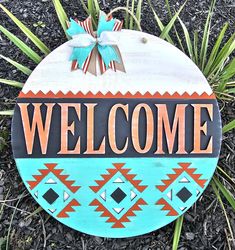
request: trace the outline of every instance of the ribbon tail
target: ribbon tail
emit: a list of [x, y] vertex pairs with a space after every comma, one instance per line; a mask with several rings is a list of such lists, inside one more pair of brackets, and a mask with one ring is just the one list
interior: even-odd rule
[[101, 75], [105, 73], [107, 69], [105, 65], [104, 61], [103, 61], [101, 56], [99, 52], [98, 55], [97, 55], [100, 68], [100, 71]]
[[101, 65], [101, 73], [103, 73], [109, 68], [115, 68], [111, 66], [109, 65], [112, 65], [114, 61], [120, 62], [120, 57], [119, 59], [116, 49], [112, 46], [114, 45], [109, 45], [101, 46], [103, 45], [98, 45], [98, 50], [100, 57], [101, 55], [101, 60], [99, 60]]
[[77, 60], [73, 60], [71, 66], [71, 71], [73, 71], [77, 69], [78, 69], [78, 65]]
[[119, 50], [118, 46], [114, 45], [112, 45], [112, 47], [115, 51], [118, 59], [118, 61], [114, 60], [110, 61], [111, 62], [107, 65], [105, 64], [103, 59], [100, 53], [98, 53], [99, 62], [101, 75], [103, 74], [110, 68], [116, 72], [116, 71], [120, 71], [126, 73], [126, 72], [123, 60], [121, 54], [120, 50]]
[[[89, 58], [93, 49], [95, 45], [93, 45], [83, 48], [74, 48], [72, 53], [70, 57], [70, 60], [73, 61], [72, 65], [72, 69], [75, 70], [76, 68], [80, 68], [81, 69], [85, 72], [86, 72], [87, 64], [89, 60]], [[76, 64], [73, 62], [76, 61]]]
[[118, 62], [114, 61], [114, 63], [116, 70], [126, 73], [126, 72], [123, 60], [121, 54], [120, 50], [119, 50], [118, 46], [115, 45], [113, 46], [116, 51], [117, 54], [119, 58], [120, 62]]
[[90, 59], [87, 69], [88, 72], [96, 76], [97, 76], [96, 62], [97, 54], [98, 56], [98, 51], [96, 47], [95, 46], [91, 53]]

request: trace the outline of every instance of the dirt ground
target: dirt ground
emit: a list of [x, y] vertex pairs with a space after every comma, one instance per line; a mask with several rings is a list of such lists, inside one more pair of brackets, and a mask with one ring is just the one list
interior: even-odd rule
[[[51, 217], [44, 211], [31, 216], [38, 209], [38, 205], [26, 190], [18, 173], [13, 159], [10, 144], [10, 133], [11, 119], [1, 117], [0, 122], [1, 151], [0, 156], [0, 200], [8, 199], [2, 207], [0, 202], [0, 246], [2, 237], [9, 236], [10, 245], [12, 250], [31, 249], [57, 249], [61, 250], [68, 249], [87, 249], [91, 250], [114, 249], [142, 250], [155, 249], [171, 249], [174, 229], [174, 223], [154, 232], [138, 237], [122, 239], [111, 239], [90, 236], [73, 230], [61, 224]], [[229, 249], [227, 241], [228, 227], [222, 210], [210, 185], [194, 206], [186, 213], [179, 248], [180, 250], [187, 249]], [[64, 34], [58, 22], [51, 0], [4, 0], [0, 1], [27, 25], [52, 49], [57, 47], [66, 41]], [[181, 15], [187, 26], [191, 30], [197, 29], [199, 32], [203, 30], [203, 26], [208, 12], [210, 1], [200, 0], [188, 0], [186, 6]], [[211, 35], [212, 41], [217, 36], [219, 31], [225, 22], [231, 23], [228, 35], [235, 31], [235, 0], [221, 0], [217, 2], [214, 16]], [[219, 165], [231, 176], [235, 179], [235, 136], [233, 132], [224, 134]], [[0, 34], [0, 54], [10, 57], [33, 69], [35, 65], [24, 56], [4, 35]], [[0, 90], [0, 109], [13, 108], [19, 90], [2, 84]], [[144, 0], [142, 20], [141, 24], [144, 31], [156, 35], [160, 35], [150, 8]], [[24, 83], [27, 77], [5, 62], [0, 59], [0, 78], [13, 79]], [[63, 0], [62, 2], [69, 16], [84, 19], [86, 16], [78, 0]], [[235, 102], [228, 103], [220, 101], [223, 125], [235, 118]], [[1, 10], [0, 13], [0, 24], [34, 47]], [[167, 24], [168, 18], [167, 10], [163, 0], [152, 1], [163, 22]], [[101, 5], [104, 11], [118, 6], [125, 6], [125, 0], [107, 1], [102, 0]], [[225, 203], [226, 210], [229, 216], [232, 228], [235, 233], [235, 216], [233, 210]], [[171, 0], [172, 10], [179, 8], [184, 1]], [[45, 28], [39, 25], [39, 20], [45, 23]], [[124, 14], [120, 13], [118, 17], [122, 20]], [[183, 32], [179, 29], [180, 35]], [[9, 224], [11, 227], [9, 232]]]

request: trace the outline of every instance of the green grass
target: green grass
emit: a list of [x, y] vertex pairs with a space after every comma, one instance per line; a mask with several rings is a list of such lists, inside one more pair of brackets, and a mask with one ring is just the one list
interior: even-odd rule
[[[172, 13], [168, 0], [166, 0], [166, 5], [170, 20], [164, 25], [153, 6], [151, 0], [146, 0], [153, 14], [152, 18], [155, 20], [156, 24], [160, 31], [160, 37], [177, 46], [192, 59], [201, 70], [211, 85], [218, 98], [228, 101], [234, 99], [235, 87], [235, 58], [232, 56], [235, 51], [235, 34], [233, 34], [226, 40], [226, 34], [229, 25], [226, 22], [222, 27], [215, 41], [210, 41], [211, 24], [216, 0], [212, 0], [203, 31], [200, 35], [196, 29], [190, 34], [187, 27], [180, 16], [182, 10], [187, 3], [186, 2], [177, 10]], [[230, 177], [222, 167], [218, 165], [216, 173], [218, 177], [214, 176], [211, 185], [220, 204], [226, 219], [231, 239], [233, 239], [233, 235], [232, 228], [230, 224], [229, 216], [226, 211], [226, 206], [230, 206], [235, 212], [235, 201], [233, 196], [224, 183], [227, 183], [233, 187], [235, 186], [234, 180]], [[124, 27], [128, 29], [137, 29], [141, 31], [141, 21], [143, 0], [127, 0], [125, 6], [121, 6], [111, 10], [110, 15], [121, 11], [125, 13]], [[45, 56], [50, 52], [49, 48], [36, 36], [19, 20], [0, 3], [0, 7], [19, 28], [34, 44]], [[26, 43], [10, 32], [0, 24], [0, 31], [22, 51], [26, 55], [37, 64], [42, 60], [42, 56], [29, 47]], [[98, 0], [79, 0], [87, 15], [91, 15], [94, 28], [96, 28], [99, 16], [100, 6]], [[52, 0], [59, 21], [67, 39], [70, 39], [66, 33], [68, 17], [60, 1], [61, 0]], [[178, 249], [183, 222], [183, 215], [176, 220], [172, 248], [174, 250]], [[0, 58], [11, 64], [17, 69], [27, 75], [31, 75], [31, 69], [14, 60], [0, 54]], [[24, 84], [13, 80], [0, 79], [0, 82], [12, 86], [22, 88]], [[223, 127], [223, 133], [227, 133], [235, 128], [235, 120], [233, 120]], [[9, 241], [11, 228], [11, 223], [10, 225], [7, 237], [0, 239], [0, 244], [4, 244], [9, 245]], [[0, 115], [13, 116], [13, 110], [0, 111]], [[180, 36], [175, 24], [177, 21], [179, 25], [183, 36]], [[38, 208], [34, 213], [39, 213], [42, 208]], [[209, 44], [212, 44], [212, 48], [209, 52]], [[16, 209], [11, 218], [12, 223]], [[172, 34], [177, 38], [174, 41]]]
[[70, 39], [66, 32], [66, 31], [68, 27], [67, 28], [67, 23], [69, 20], [65, 11], [63, 7], [60, 2], [60, 0], [52, 0], [54, 7], [60, 23], [68, 40]]
[[[213, 0], [210, 7], [206, 21], [204, 26], [204, 30], [201, 35], [203, 39], [199, 39], [199, 35], [197, 30], [193, 31], [191, 36], [186, 26], [178, 14], [177, 18], [182, 30], [184, 35], [180, 37], [174, 22], [173, 31], [171, 32], [176, 34], [177, 41], [173, 41], [168, 31], [168, 35], [162, 38], [166, 39], [169, 42], [176, 45], [178, 44], [180, 49], [188, 55], [201, 70], [214, 90], [218, 98], [227, 100], [235, 98], [231, 95], [235, 93], [234, 83], [233, 80], [235, 76], [235, 58], [231, 59], [231, 55], [235, 52], [235, 34], [232, 34], [229, 39], [225, 39], [228, 27], [228, 23], [225, 23], [220, 32], [215, 42], [210, 40], [211, 26], [214, 8], [217, 0]], [[155, 10], [154, 10], [150, 0], [148, 1], [153, 12], [153, 15], [157, 25], [161, 31], [165, 28]], [[166, 0], [166, 4], [169, 14], [171, 18], [170, 23], [174, 17], [173, 17], [171, 12], [168, 0]], [[213, 44], [211, 52], [208, 52], [209, 44]], [[185, 47], [181, 44], [186, 44], [186, 47]]]
[[[233, 242], [234, 242], [234, 239], [232, 227], [230, 221], [229, 216], [226, 211], [224, 204], [222, 200], [222, 198], [220, 194], [220, 190], [227, 198], [227, 200], [230, 200], [231, 198], [231, 203], [230, 203], [234, 210], [235, 210], [235, 203], [234, 199], [231, 195], [224, 187], [216, 178], [217, 177], [213, 177], [213, 179], [211, 183], [212, 188], [214, 191], [222, 209], [227, 223], [230, 235], [230, 239], [227, 240], [228, 244], [229, 247], [230, 245], [230, 241]], [[231, 245], [233, 244], [232, 242]]]
[[9, 80], [1, 78], [0, 79], [0, 83], [6, 84], [14, 87], [22, 88], [23, 87], [23, 83], [17, 82], [18, 81]]
[[181, 232], [183, 224], [184, 215], [181, 216], [176, 220], [174, 234], [173, 241], [172, 250], [177, 250], [178, 248], [179, 243], [181, 234]]
[[30, 75], [32, 72], [29, 68], [11, 59], [0, 54], [0, 58], [4, 59], [6, 61], [15, 67], [22, 72], [27, 75]]
[[11, 19], [20, 29], [39, 49], [46, 55], [48, 55], [50, 53], [50, 49], [35, 35], [18, 19], [6, 8], [1, 4], [0, 3], [0, 7]]
[[235, 128], [235, 119], [233, 120], [224, 126], [222, 132], [223, 130], [223, 133], [229, 132], [231, 130]]
[[1, 25], [0, 26], [0, 31], [11, 41], [27, 56], [37, 64], [39, 64], [41, 62], [42, 58], [25, 43], [16, 36], [9, 31]]

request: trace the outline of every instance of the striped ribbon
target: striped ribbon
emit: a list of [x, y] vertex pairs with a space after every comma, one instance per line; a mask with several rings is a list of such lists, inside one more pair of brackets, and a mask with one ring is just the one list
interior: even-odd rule
[[[104, 61], [96, 46], [92, 49], [85, 61], [82, 65], [79, 65], [78, 61], [73, 59], [71, 69], [73, 71], [79, 69], [83, 70], [84, 74], [88, 72], [94, 75], [97, 75], [96, 63], [98, 59], [98, 62], [101, 75], [102, 74], [106, 72], [109, 68], [116, 72], [117, 70], [120, 71], [125, 72], [125, 68], [123, 62], [120, 51], [116, 44], [111, 46], [115, 49], [115, 51], [119, 58], [119, 62], [115, 61], [110, 61], [109, 66], [105, 65]], [[74, 21], [83, 28], [86, 32], [92, 36], [92, 37], [97, 38], [97, 36], [96, 32], [94, 32], [92, 25], [92, 20], [90, 16], [84, 21], [80, 21], [76, 19]], [[115, 19], [115, 23], [113, 27], [112, 31], [120, 31], [122, 28], [123, 22], [119, 20]], [[113, 18], [111, 16], [105, 21], [109, 22]], [[69, 29], [71, 24], [69, 21], [67, 24]]]

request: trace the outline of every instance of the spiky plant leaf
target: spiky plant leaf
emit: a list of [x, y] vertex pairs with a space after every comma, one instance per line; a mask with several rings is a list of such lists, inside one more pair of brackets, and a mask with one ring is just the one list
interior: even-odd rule
[[93, 18], [95, 18], [95, 11], [94, 7], [93, 0], [87, 0], [87, 4], [89, 13], [92, 17]]
[[94, 5], [96, 12], [96, 14], [99, 14], [100, 10], [100, 8], [98, 0], [92, 0], [94, 1]]
[[141, 21], [142, 8], [143, 0], [139, 0], [137, 4], [136, 13], [136, 17], [139, 22]]
[[135, 0], [132, 0], [131, 7], [131, 11], [132, 15], [130, 16], [129, 27], [128, 27], [131, 31], [133, 28], [133, 16], [135, 16], [134, 9], [135, 11]]
[[[126, 11], [125, 18], [125, 28], [128, 29], [129, 25], [129, 13], [130, 12]], [[130, 0], [127, 0], [126, 3], [126, 9], [130, 10], [129, 9], [130, 5]]]
[[48, 55], [50, 53], [50, 49], [35, 35], [18, 19], [6, 8], [1, 4], [0, 3], [0, 7], [12, 20], [33, 43], [46, 55]]
[[32, 217], [42, 212], [43, 210], [43, 208], [39, 206], [39, 207], [30, 214], [25, 218], [26, 221]]
[[183, 222], [184, 216], [182, 215], [176, 220], [175, 227], [173, 241], [173, 243], [172, 250], [177, 250], [178, 248], [179, 241], [181, 233]]
[[217, 0], [212, 0], [211, 3], [211, 5], [208, 14], [206, 22], [204, 29], [203, 35], [201, 48], [200, 53], [200, 65], [201, 70], [205, 70], [204, 69], [207, 53], [209, 41], [210, 31], [211, 24], [211, 20], [214, 8], [216, 1]]
[[137, 4], [136, 11], [136, 17], [140, 24], [141, 20], [142, 6], [143, 0], [139, 0]]
[[6, 249], [6, 237], [1, 237], [0, 240], [0, 250], [2, 250]]
[[55, 9], [59, 20], [61, 25], [68, 40], [71, 38], [67, 35], [66, 29], [67, 31], [67, 24], [68, 20], [69, 20], [65, 11], [61, 3], [60, 4], [60, 0], [52, 0]]
[[137, 26], [138, 30], [142, 31], [142, 30], [141, 26], [139, 22], [135, 16], [130, 10], [125, 7], [119, 7], [115, 8], [112, 10], [110, 12], [107, 16], [109, 16], [116, 12], [117, 12], [121, 10], [129, 13], [129, 14], [133, 19], [135, 22]]
[[223, 178], [225, 178], [234, 188], [235, 186], [235, 180], [231, 179], [233, 178], [231, 177], [219, 166], [217, 166], [217, 170], [222, 174], [219, 174], [223, 176]]
[[217, 55], [222, 41], [224, 37], [226, 31], [228, 27], [228, 23], [226, 23], [220, 33], [215, 44], [216, 45], [214, 45], [209, 58], [205, 67], [204, 72], [205, 76], [209, 76], [208, 75], [211, 69], [211, 67], [213, 63], [216, 58]]
[[18, 81], [9, 80], [1, 78], [0, 79], [0, 83], [2, 83], [12, 86], [16, 87], [21, 88], [23, 87], [23, 83], [17, 82]]
[[90, 15], [89, 11], [84, 1], [82, 0], [80, 0], [80, 2], [83, 8], [88, 15]]
[[190, 58], [194, 61], [195, 61], [193, 47], [192, 43], [188, 30], [185, 25], [184, 23], [178, 15], [178, 19], [182, 27], [184, 34], [185, 38], [188, 51]]
[[23, 191], [20, 196], [15, 206], [12, 214], [11, 215], [10, 223], [9, 224], [7, 236], [6, 243], [6, 248], [7, 250], [11, 248], [9, 246], [10, 244], [10, 240], [12, 233], [11, 235], [11, 231], [13, 223], [14, 218], [18, 207], [21, 201], [21, 200], [25, 194], [25, 191]]
[[7, 36], [9, 40], [11, 40], [17, 47], [31, 59], [36, 63], [39, 64], [42, 59], [40, 56], [27, 45], [21, 40], [5, 28], [1, 25], [0, 26], [0, 30], [3, 34]]
[[[154, 9], [150, 0], [148, 0], [149, 5], [154, 15], [154, 19], [156, 20], [157, 24], [161, 31], [163, 31], [165, 27], [159, 17]], [[174, 43], [169, 34], [166, 34], [166, 39], [169, 43], [174, 44]]]
[[160, 38], [165, 39], [169, 33], [174, 24], [180, 13], [183, 9], [186, 3], [186, 1], [175, 14], [170, 21], [165, 27], [162, 31], [161, 36], [160, 34]]
[[229, 219], [225, 208], [221, 197], [220, 194], [219, 190], [217, 188], [214, 180], [212, 180], [211, 185], [213, 189], [215, 194], [216, 194], [218, 200], [224, 213], [227, 223], [229, 231], [233, 241], [234, 241], [233, 234], [233, 232], [230, 221]]
[[96, 28], [98, 24], [99, 13], [100, 11], [99, 2], [96, 0], [88, 0], [87, 2], [87, 6], [88, 12], [92, 19], [93, 26]]
[[[173, 25], [173, 28], [179, 43], [181, 50], [185, 53], [186, 53], [184, 47], [182, 43], [182, 40], [179, 34], [175, 25]], [[171, 20], [173, 16], [172, 15], [172, 14], [169, 2], [168, 0], [165, 0], [166, 6], [167, 6], [168, 14], [170, 18]]]
[[229, 57], [235, 50], [235, 32], [225, 44], [218, 54], [218, 55], [215, 60], [211, 67], [211, 71], [209, 75], [208, 74], [208, 78], [210, 78], [213, 80], [217, 78], [218, 78], [219, 74], [221, 74], [223, 73], [223, 69], [226, 62], [229, 58]]
[[232, 88], [225, 91], [229, 94], [234, 94], [235, 92], [235, 88]]
[[193, 45], [194, 57], [194, 61], [196, 65], [199, 65], [199, 61], [198, 50], [198, 33], [196, 30], [194, 33]]
[[235, 200], [231, 193], [230, 194], [229, 190], [227, 190], [223, 184], [222, 184], [214, 175], [213, 180], [218, 188], [221, 192], [232, 207], [235, 211]]
[[25, 74], [28, 75], [30, 75], [32, 72], [29, 68], [11, 59], [0, 54], [0, 58], [1, 58], [8, 62], [14, 66], [19, 70]]
[[[224, 69], [222, 74], [220, 78], [221, 81], [227, 81], [234, 77], [235, 75], [235, 57]], [[234, 93], [234, 91], [233, 91], [229, 93]]]
[[7, 116], [13, 116], [14, 112], [14, 110], [7, 110], [3, 111], [0, 111], [0, 115], [1, 115], [4, 116], [2, 115]]
[[225, 133], [233, 129], [235, 129], [235, 119], [233, 120], [227, 124], [223, 127], [222, 132]]

